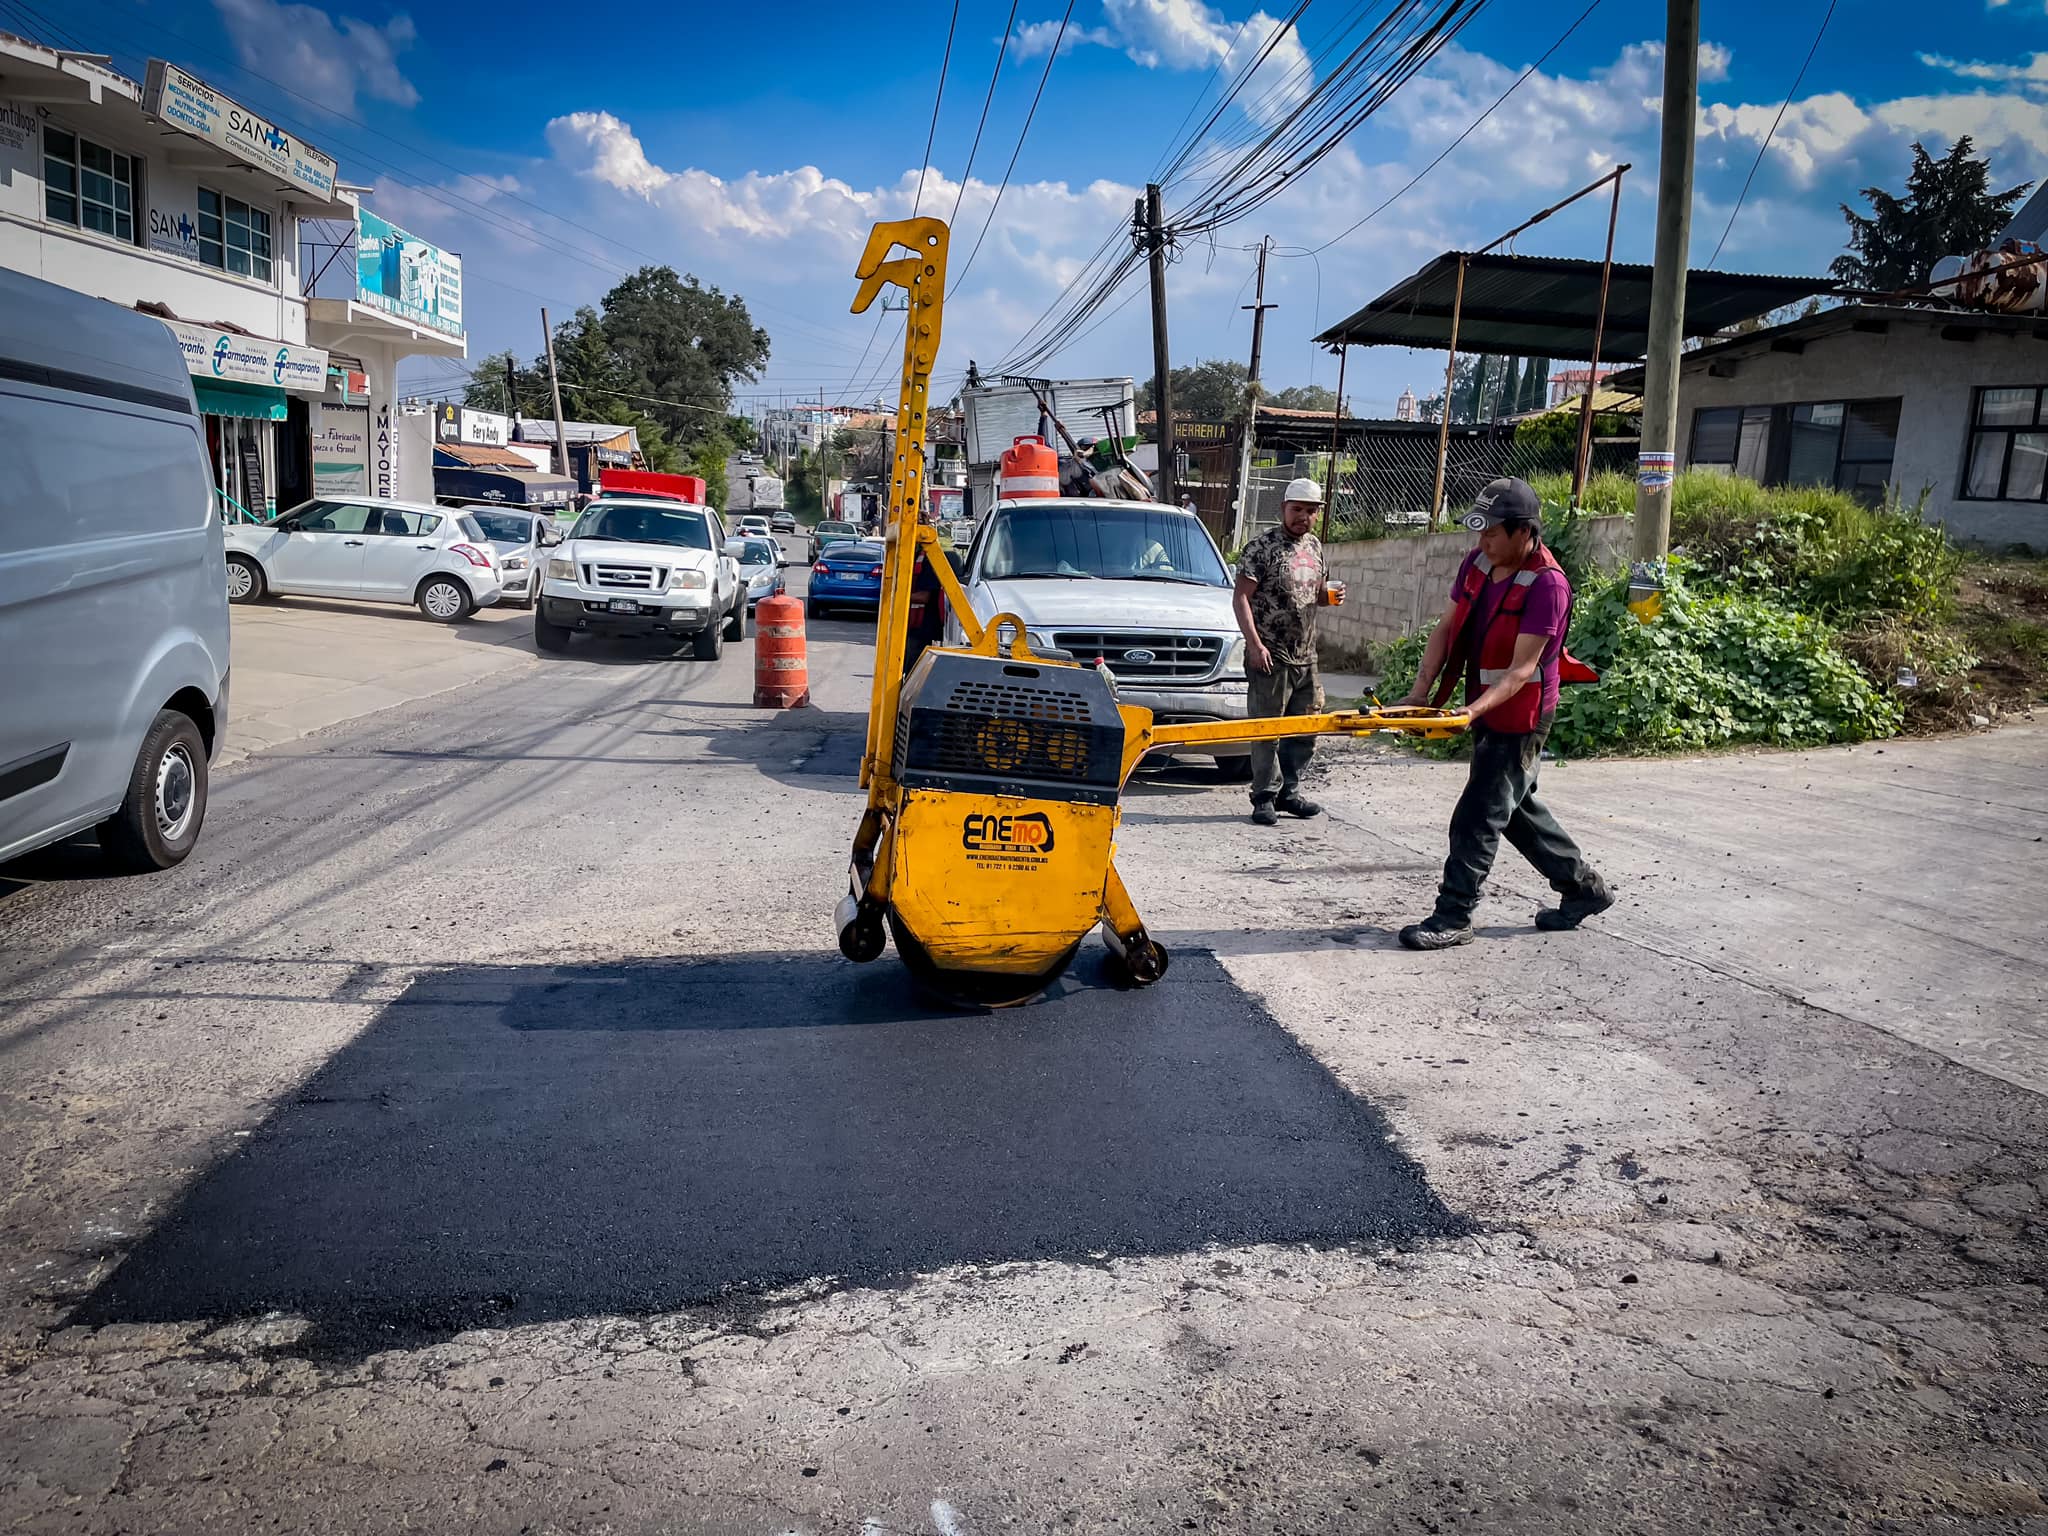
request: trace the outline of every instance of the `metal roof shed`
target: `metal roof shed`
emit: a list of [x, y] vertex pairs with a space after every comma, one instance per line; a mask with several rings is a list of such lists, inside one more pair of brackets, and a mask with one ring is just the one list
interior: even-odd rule
[[[1315, 339], [1322, 345], [1396, 345], [1442, 350], [1450, 345], [1455, 311], [1457, 346], [1461, 352], [1545, 358], [1589, 356], [1600, 309], [1603, 263], [1598, 260], [1447, 251]], [[1835, 291], [1832, 279], [1742, 274], [1696, 269], [1687, 276], [1684, 330], [1688, 336], [1707, 335], [1788, 304]], [[1618, 262], [1612, 267], [1599, 360], [1633, 363], [1647, 350], [1652, 268]], [[1461, 261], [1465, 272], [1461, 306], [1456, 292]]]

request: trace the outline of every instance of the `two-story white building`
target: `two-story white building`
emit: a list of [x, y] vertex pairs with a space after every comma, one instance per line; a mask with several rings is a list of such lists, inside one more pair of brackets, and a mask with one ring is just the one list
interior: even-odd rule
[[[355, 299], [309, 300], [301, 263], [300, 220], [336, 221], [357, 232], [363, 219], [355, 189], [338, 186], [332, 158], [166, 61], [152, 60], [143, 84], [115, 73], [106, 57], [63, 51], [0, 32], [0, 265], [155, 315], [175, 334], [186, 353], [213, 458], [217, 487], [230, 506], [266, 517], [315, 493], [317, 451], [333, 456], [337, 437], [354, 448], [362, 488], [402, 494], [395, 444], [380, 465], [375, 431], [380, 398], [390, 413], [397, 358], [411, 352], [464, 356], [460, 330]], [[430, 488], [430, 463], [417, 467]]]

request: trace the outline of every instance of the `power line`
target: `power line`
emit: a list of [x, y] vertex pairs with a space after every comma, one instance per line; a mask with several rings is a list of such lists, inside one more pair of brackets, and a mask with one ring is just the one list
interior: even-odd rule
[[954, 205], [948, 217], [949, 226], [956, 219], [973, 167], [1007, 51], [1007, 45], [1014, 27], [1020, 0], [1012, 0], [1010, 11], [986, 93], [975, 133], [956, 193]]
[[952, 7], [925, 151], [921, 162], [917, 191], [914, 199], [912, 216], [916, 217], [921, 205], [922, 192], [931, 157], [950, 61], [950, 55], [958, 19], [959, 0], [954, 0]]
[[1435, 169], [1506, 102], [1520, 86], [1557, 52], [1598, 7], [1602, 0], [1592, 1], [1535, 63], [1528, 66], [1506, 90], [1462, 131], [1441, 153], [1403, 186], [1354, 224], [1314, 249], [1311, 254], [1318, 254], [1344, 239], [1392, 205]]
[[1723, 232], [1706, 265], [1709, 269], [1714, 266], [1741, 210], [1756, 174], [1772, 140], [1803, 80], [1836, 9], [1836, 0], [1830, 0], [1808, 52], [1782, 104], [1753, 161]]

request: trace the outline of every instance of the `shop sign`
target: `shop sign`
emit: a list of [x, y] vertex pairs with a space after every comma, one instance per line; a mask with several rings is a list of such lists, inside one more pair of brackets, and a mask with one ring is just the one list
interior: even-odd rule
[[318, 414], [318, 424], [311, 436], [314, 489], [316, 496], [362, 495], [367, 489], [366, 465], [369, 417], [368, 407], [321, 403]]
[[462, 443], [483, 446], [504, 447], [510, 442], [512, 422], [510, 416], [465, 408], [460, 411], [459, 439]]
[[23, 152], [33, 149], [39, 140], [39, 119], [32, 110], [17, 102], [0, 102], [0, 148]]
[[433, 408], [434, 428], [434, 438], [436, 442], [460, 442], [460, 408], [451, 403], [440, 403]]
[[150, 59], [147, 66], [142, 109], [166, 125], [209, 142], [231, 156], [312, 193], [324, 202], [334, 198], [337, 162], [193, 76], [160, 59]]
[[191, 214], [181, 211], [174, 212], [151, 207], [147, 219], [148, 247], [151, 251], [196, 262], [199, 258], [196, 222]]
[[390, 403], [378, 402], [374, 412], [372, 451], [372, 491], [379, 499], [394, 499], [395, 493], [397, 447]]
[[358, 299], [409, 323], [457, 338], [463, 334], [461, 258], [443, 251], [366, 210], [359, 212], [358, 251]]
[[269, 386], [314, 394], [324, 393], [328, 355], [323, 351], [172, 320], [163, 320], [184, 351], [189, 373], [198, 377]]

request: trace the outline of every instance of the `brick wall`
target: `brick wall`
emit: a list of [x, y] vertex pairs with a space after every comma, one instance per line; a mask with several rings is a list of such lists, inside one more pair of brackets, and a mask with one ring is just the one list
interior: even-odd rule
[[[1460, 532], [1346, 542], [1328, 546], [1327, 561], [1332, 577], [1347, 583], [1346, 601], [1340, 608], [1324, 610], [1318, 617], [1319, 655], [1325, 669], [1369, 668], [1372, 652], [1440, 615], [1464, 555], [1474, 546], [1473, 534]], [[1597, 564], [1615, 567], [1625, 562], [1630, 544], [1630, 519], [1623, 517], [1590, 518], [1585, 525], [1590, 549]]]

